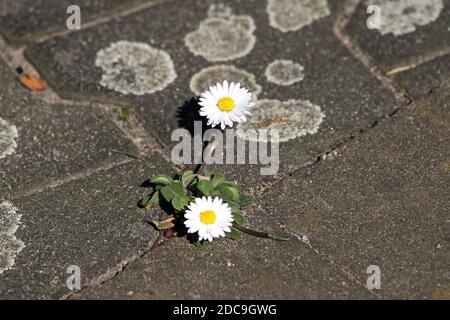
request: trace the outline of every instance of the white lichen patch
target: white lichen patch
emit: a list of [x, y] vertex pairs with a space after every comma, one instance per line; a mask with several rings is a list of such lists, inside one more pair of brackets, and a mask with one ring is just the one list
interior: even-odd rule
[[266, 10], [269, 17], [269, 21], [271, 26], [283, 32], [296, 31], [306, 26], [311, 24], [315, 21], [327, 16], [331, 14], [328, 5], [327, 0], [268, 0]]
[[[198, 29], [185, 35], [185, 43], [189, 50], [195, 55], [200, 55], [210, 62], [227, 61], [236, 59], [247, 55], [254, 47], [256, 40], [254, 35], [255, 25], [253, 18], [247, 15], [241, 15], [239, 16], [233, 15], [228, 7], [210, 7], [208, 18], [201, 22]], [[223, 12], [221, 14], [219, 9], [222, 8]]]
[[125, 94], [141, 95], [154, 93], [162, 90], [176, 79], [177, 76], [172, 59], [168, 53], [144, 43], [124, 41], [119, 41], [103, 49], [98, 52], [95, 65], [103, 69], [103, 75], [100, 84], [109, 89]]
[[[279, 141], [283, 142], [310, 134], [316, 133], [325, 116], [320, 107], [308, 101], [298, 100], [289, 100], [285, 101], [273, 100], [259, 100], [251, 110], [251, 115], [248, 121], [239, 124], [236, 129], [243, 129], [237, 131], [237, 135], [246, 140], [259, 141], [265, 141], [264, 136], [258, 138], [251, 132], [259, 129], [278, 130], [279, 137]], [[254, 129], [249, 131], [245, 132], [250, 129]], [[269, 139], [272, 136], [268, 135]]]
[[380, 23], [380, 27], [379, 32], [383, 35], [390, 33], [396, 36], [402, 35], [416, 31], [416, 26], [424, 26], [436, 20], [439, 16], [444, 7], [443, 0], [400, 0], [396, 1], [388, 0], [371, 0], [366, 2], [368, 4], [377, 5], [381, 8]]
[[228, 65], [217, 65], [202, 69], [191, 78], [190, 85], [190, 89], [197, 95], [199, 95], [213, 86], [224, 81], [239, 83], [253, 94], [254, 100], [261, 91], [261, 86], [257, 84], [255, 76], [247, 71]]
[[282, 86], [288, 86], [300, 81], [304, 79], [304, 67], [301, 65], [290, 60], [275, 60], [267, 66], [265, 71], [265, 75], [268, 81]]
[[232, 16], [232, 9], [228, 6], [225, 5], [221, 3], [217, 4], [212, 4], [208, 9], [208, 17], [211, 18], [227, 18], [231, 16]]
[[16, 238], [15, 234], [20, 224], [21, 216], [18, 212], [18, 210], [11, 202], [6, 201], [0, 203], [0, 274], [7, 270], [11, 269], [14, 265], [14, 261], [17, 255], [24, 247], [24, 243], [20, 240]]
[[8, 155], [13, 154], [17, 148], [17, 144], [16, 140], [18, 137], [18, 131], [16, 126], [11, 124], [2, 118], [0, 118], [0, 159], [4, 158]]

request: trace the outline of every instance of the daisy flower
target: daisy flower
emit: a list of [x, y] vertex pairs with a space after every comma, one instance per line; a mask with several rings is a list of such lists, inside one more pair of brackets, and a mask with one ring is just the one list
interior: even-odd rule
[[184, 216], [186, 220], [184, 223], [188, 229], [188, 233], [193, 233], [198, 232], [199, 237], [199, 241], [206, 240], [212, 241], [214, 238], [225, 237], [225, 232], [229, 232], [231, 231], [230, 227], [233, 221], [231, 210], [227, 203], [223, 203], [221, 198], [216, 197], [213, 199], [210, 197], [203, 197], [201, 198], [197, 198], [189, 204]]
[[201, 116], [205, 116], [209, 119], [207, 124], [213, 127], [220, 124], [222, 131], [227, 126], [232, 127], [234, 122], [240, 123], [241, 122], [246, 121], [246, 115], [251, 115], [247, 110], [253, 106], [252, 95], [246, 88], [240, 87], [240, 83], [236, 83], [231, 82], [229, 85], [227, 81], [224, 81], [222, 85], [218, 82], [216, 86], [211, 86], [209, 90], [201, 94], [199, 105], [202, 106], [199, 112]]

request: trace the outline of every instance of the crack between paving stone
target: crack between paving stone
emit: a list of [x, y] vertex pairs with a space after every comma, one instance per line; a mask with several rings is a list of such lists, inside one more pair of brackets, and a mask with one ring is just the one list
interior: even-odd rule
[[402, 63], [392, 68], [388, 71], [386, 73], [387, 76], [391, 76], [417, 67], [422, 64], [427, 63], [442, 57], [446, 55], [450, 54], [450, 47], [445, 47], [447, 48], [440, 49], [433, 52], [422, 55], [416, 56], [412, 58], [408, 59], [408, 61]]
[[[396, 107], [395, 109], [383, 117], [376, 120], [366, 128], [361, 129], [356, 132], [345, 137], [340, 141], [331, 146], [328, 150], [317, 155], [307, 162], [292, 170], [274, 177], [271, 181], [265, 181], [258, 184], [254, 187], [249, 187], [244, 190], [254, 194], [261, 194], [265, 192], [270, 188], [276, 185], [285, 179], [295, 174], [301, 170], [307, 168], [311, 167], [333, 155], [333, 153], [339, 151], [341, 147], [347, 143], [347, 142], [359, 137], [360, 135], [365, 134], [373, 129], [381, 123], [388, 122], [390, 118], [395, 116], [398, 112], [402, 110], [402, 107]], [[435, 86], [431, 87], [428, 93], [428, 96], [434, 93], [434, 90], [438, 89], [441, 85], [441, 82]], [[416, 105], [416, 101], [411, 101], [406, 105], [411, 106]]]
[[[333, 33], [352, 55], [360, 61], [381, 83], [385, 87], [391, 92], [398, 103], [403, 106], [407, 106], [412, 104], [413, 100], [405, 91], [397, 87], [389, 76], [376, 64], [374, 60], [352, 41], [351, 37], [344, 32], [346, 26], [350, 20], [361, 0], [348, 0], [341, 13], [337, 15], [337, 18], [333, 26]], [[375, 121], [366, 128], [360, 129], [359, 132], [352, 134], [332, 146], [326, 151], [313, 157], [311, 160], [292, 170], [286, 173], [274, 176], [272, 180], [262, 182], [253, 187], [246, 188], [246, 191], [252, 194], [264, 193], [268, 189], [280, 182], [285, 178], [290, 176], [301, 170], [312, 166], [325, 159], [343, 145], [357, 136], [373, 128], [378, 124], [380, 120], [385, 120], [393, 116], [399, 111], [400, 107], [396, 107], [393, 111]], [[424, 60], [422, 62], [428, 62]]]
[[284, 224], [279, 221], [274, 217], [267, 215], [262, 207], [256, 204], [255, 208], [268, 219], [281, 230], [287, 234], [293, 237], [308, 247], [308, 249], [312, 251], [322, 260], [326, 263], [330, 264], [343, 273], [347, 276], [349, 280], [353, 282], [362, 287], [376, 298], [381, 299], [381, 296], [372, 290], [368, 289], [357, 275], [356, 275], [349, 269], [343, 265], [339, 263], [334, 260], [329, 259], [326, 255], [322, 253], [316, 248], [312, 245], [306, 234], [300, 234], [293, 230], [288, 227]]
[[[395, 116], [402, 108], [398, 107], [384, 117], [374, 121], [371, 125], [364, 129], [360, 129], [358, 133], [353, 134], [344, 139], [340, 142], [333, 146], [327, 151], [322, 153], [307, 163], [279, 177], [275, 181], [261, 183], [258, 189], [259, 196], [262, 196], [267, 190], [276, 185], [285, 179], [293, 175], [301, 170], [315, 165], [320, 162], [324, 161], [328, 156], [332, 156], [334, 152], [340, 150], [341, 147], [349, 141], [359, 137], [360, 135], [365, 134], [370, 131], [381, 123], [388, 122], [390, 118]], [[353, 272], [341, 264], [329, 259], [315, 247], [313, 247], [305, 235], [299, 234], [289, 228], [285, 227], [283, 230], [287, 233], [303, 243], [323, 260], [339, 269], [357, 284], [363, 287], [371, 294], [377, 298], [382, 299], [380, 295], [373, 290], [369, 290]], [[428, 95], [433, 94], [434, 89], [438, 88], [442, 85], [439, 84], [431, 89]], [[278, 225], [282, 224], [277, 219], [271, 218]], [[416, 103], [411, 101], [408, 105], [415, 105]], [[258, 206], [259, 209], [264, 210]]]
[[326, 263], [330, 264], [343, 273], [347, 276], [349, 280], [364, 288], [367, 291], [376, 298], [381, 299], [381, 296], [374, 291], [367, 288], [358, 276], [354, 274], [350, 269], [339, 263], [326, 257], [326, 255], [322, 253], [316, 248], [313, 246], [308, 238], [305, 234], [300, 234], [289, 228], [274, 217], [267, 215], [262, 207], [258, 205], [255, 205], [256, 210], [261, 214], [262, 214], [281, 230], [287, 234], [293, 237], [308, 247], [308, 249], [312, 251], [322, 260]]
[[380, 66], [376, 63], [374, 59], [355, 43], [349, 34], [345, 33], [345, 28], [348, 23], [355, 12], [357, 7], [361, 1], [359, 0], [348, 0], [345, 5], [341, 13], [337, 15], [337, 18], [333, 26], [333, 33], [337, 38], [349, 51], [357, 59], [382, 83], [382, 85], [392, 92], [397, 101], [406, 105], [410, 104], [412, 100], [407, 93], [407, 92], [399, 88]]
[[346, 275], [349, 279], [358, 285], [362, 287], [372, 295], [378, 299], [382, 299], [382, 297], [374, 291], [367, 288], [357, 275], [353, 274], [351, 270], [347, 268], [343, 265], [335, 261], [328, 258], [316, 248], [312, 246], [309, 240], [305, 240], [305, 235], [299, 234], [289, 228], [283, 229], [289, 234], [307, 246], [311, 250], [318, 255], [320, 259], [336, 268]]
[[[350, 135], [332, 147], [327, 151], [322, 153], [307, 163], [281, 176], [276, 180], [269, 183], [265, 182], [258, 190], [259, 195], [262, 196], [267, 190], [276, 185], [285, 179], [306, 168], [311, 167], [322, 161], [326, 160], [328, 156], [333, 156], [334, 152], [339, 150], [343, 145], [359, 136], [368, 132], [382, 122], [388, 121], [392, 117], [396, 115], [402, 108], [398, 107], [385, 117], [374, 121], [371, 125], [364, 129], [360, 129], [358, 133]], [[354, 273], [343, 265], [329, 259], [316, 248], [312, 246], [309, 240], [305, 240], [305, 235], [298, 234], [294, 231], [286, 227], [282, 229], [303, 243], [323, 260], [328, 263], [334, 266], [345, 274], [356, 283], [361, 286], [376, 298], [381, 299], [381, 296], [372, 290], [368, 289]], [[271, 218], [278, 225], [282, 224], [277, 219]], [[264, 211], [262, 208], [258, 207], [259, 208]]]
[[397, 107], [391, 112], [385, 116], [381, 118], [376, 120], [366, 128], [361, 129], [354, 133], [349, 135], [333, 145], [326, 151], [316, 155], [311, 160], [306, 162], [292, 170], [282, 174], [273, 177], [271, 181], [264, 181], [256, 185], [256, 187], [249, 187], [244, 190], [252, 195], [261, 194], [265, 192], [272, 187], [276, 185], [285, 179], [293, 175], [302, 170], [313, 166], [322, 161], [327, 160], [328, 157], [332, 157], [335, 152], [339, 151], [341, 147], [347, 143], [347, 142], [356, 138], [360, 135], [364, 134], [377, 126], [381, 122], [387, 121], [387, 120], [395, 115], [401, 108]]
[[[121, 120], [116, 110], [124, 106], [111, 103], [92, 101], [89, 99], [78, 101], [62, 98], [50, 85], [46, 90], [40, 92], [34, 91], [29, 93], [47, 104], [75, 107], [82, 106], [102, 110], [120, 131], [136, 146], [139, 151], [145, 155], [158, 154], [164, 159], [177, 171], [185, 169], [185, 166], [181, 166], [173, 165], [167, 150], [167, 146], [161, 142], [159, 138], [146, 131], [141, 122], [133, 115], [131, 115], [129, 121], [125, 121]], [[40, 74], [30, 61], [24, 55], [25, 47], [17, 49], [10, 47], [0, 36], [0, 48], [5, 49], [0, 51], [0, 56], [13, 71], [19, 66], [23, 69], [24, 73], [30, 73], [40, 76]]]
[[80, 289], [72, 291], [60, 297], [59, 300], [67, 300], [71, 298], [75, 294], [77, 294], [86, 289], [102, 285], [104, 283], [117, 277], [120, 273], [124, 271], [128, 265], [141, 258], [151, 251], [152, 246], [154, 239], [148, 243], [146, 248], [139, 250], [135, 253], [129, 257], [122, 260], [114, 266], [109, 268], [103, 273], [93, 278], [83, 285], [82, 285]]
[[83, 23], [80, 30], [70, 30], [66, 28], [55, 31], [51, 31], [42, 36], [38, 35], [32, 35], [27, 39], [19, 42], [18, 48], [27, 45], [23, 42], [37, 43], [41, 43], [52, 39], [58, 37], [66, 35], [72, 33], [83, 31], [91, 28], [101, 24], [107, 23], [114, 20], [134, 14], [140, 11], [148, 9], [154, 6], [164, 2], [168, 2], [173, 0], [152, 0], [146, 3], [138, 4], [130, 8], [125, 9], [122, 11], [112, 11], [109, 15], [97, 17], [93, 19]]
[[[333, 33], [354, 57], [361, 61], [366, 68], [393, 94], [395, 98], [401, 105], [406, 106], [411, 105], [413, 101], [404, 90], [400, 89], [394, 84], [392, 79], [376, 64], [374, 60], [352, 41], [351, 37], [344, 32], [346, 26], [350, 20], [361, 0], [347, 0], [343, 10], [338, 16], [333, 26]], [[263, 193], [268, 189], [274, 186], [285, 178], [291, 176], [302, 169], [310, 167], [323, 160], [329, 155], [336, 151], [343, 145], [357, 136], [373, 128], [378, 124], [380, 120], [385, 120], [393, 116], [399, 111], [400, 107], [396, 107], [392, 112], [377, 120], [367, 127], [359, 130], [359, 132], [352, 134], [332, 146], [326, 151], [313, 157], [311, 160], [288, 172], [275, 177], [270, 181], [265, 181], [258, 184], [254, 187], [247, 188], [246, 191], [255, 194]]]
[[125, 164], [132, 162], [134, 160], [128, 159], [123, 160], [106, 164], [95, 168], [90, 168], [84, 171], [78, 173], [72, 174], [65, 178], [57, 180], [52, 181], [43, 186], [32, 188], [26, 191], [21, 193], [19, 192], [8, 198], [11, 200], [15, 200], [20, 198], [27, 197], [44, 192], [44, 191], [56, 188], [68, 183], [92, 176], [92, 175], [107, 171]]

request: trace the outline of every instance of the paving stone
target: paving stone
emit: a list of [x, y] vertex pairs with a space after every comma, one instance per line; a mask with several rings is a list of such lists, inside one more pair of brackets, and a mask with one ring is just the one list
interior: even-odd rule
[[14, 235], [24, 243], [24, 247], [15, 259], [15, 266], [0, 275], [0, 298], [24, 298], [29, 299], [58, 298], [70, 292], [65, 284], [70, 274], [66, 273], [67, 268], [72, 265], [79, 266], [81, 273], [81, 285], [102, 274], [122, 261], [130, 258], [139, 250], [145, 250], [158, 234], [145, 220], [159, 219], [161, 212], [155, 209], [145, 213], [135, 205], [147, 190], [139, 186], [144, 180], [162, 170], [170, 170], [169, 164], [157, 156], [153, 156], [145, 162], [135, 160], [102, 173], [76, 180], [59, 187], [29, 196], [11, 201], [21, 215], [21, 225]]
[[115, 154], [112, 150], [123, 150], [134, 152], [135, 148], [103, 113], [92, 107], [53, 105], [46, 104], [31, 96], [26, 89], [19, 84], [14, 75], [4, 64], [0, 61], [0, 104], [1, 112], [0, 117], [16, 128], [18, 136], [15, 140], [17, 146], [12, 154], [0, 158], [0, 200], [16, 195], [24, 193], [32, 189], [42, 187], [52, 181], [65, 178], [71, 175], [93, 168], [121, 161], [124, 156]]
[[[450, 46], [450, 34], [448, 29], [450, 18], [450, 1], [446, 0], [412, 1], [394, 1], [378, 0], [368, 1], [362, 0], [346, 29], [353, 39], [387, 71], [403, 65], [415, 62], [422, 56], [432, 55]], [[381, 6], [381, 30], [367, 28], [367, 21], [373, 14], [366, 13], [369, 4], [376, 4]], [[393, 7], [384, 7], [383, 3], [390, 3]]]
[[374, 297], [368, 290], [353, 281], [335, 267], [326, 263], [297, 239], [286, 242], [279, 242], [244, 235], [239, 241], [228, 240], [216, 241], [211, 247], [199, 249], [182, 241], [175, 240], [159, 248], [132, 264], [112, 281], [107, 282], [100, 286], [86, 289], [75, 295], [73, 299], [96, 299], [100, 298], [135, 299], [342, 299], [346, 298], [373, 299]]
[[425, 97], [437, 88], [445, 80], [450, 78], [450, 55], [446, 55], [418, 66], [409, 70], [395, 74], [394, 79], [401, 87], [406, 89], [408, 93], [412, 98], [417, 99]]
[[18, 1], [0, 0], [0, 31], [8, 41], [15, 45], [20, 45], [55, 31], [62, 31], [67, 30], [66, 22], [70, 15], [66, 13], [69, 6], [75, 4], [80, 7], [81, 15], [81, 26], [86, 23], [96, 18], [106, 16], [123, 10], [145, 2], [153, 2], [150, 0], [133, 0], [129, 1], [111, 0], [79, 0], [75, 2], [67, 0], [32, 0]]
[[450, 150], [448, 136], [450, 127], [449, 108], [449, 81], [423, 101], [407, 109], [402, 109], [393, 116], [345, 145], [331, 158], [297, 172], [273, 187], [261, 198], [263, 210], [291, 230], [302, 236], [307, 236], [312, 246], [331, 260], [349, 270], [364, 283], [368, 276], [366, 272], [369, 265], [378, 265], [381, 270], [381, 290], [376, 290], [382, 297], [409, 299], [448, 299], [450, 286], [449, 261], [449, 238], [450, 224], [448, 207], [449, 201], [449, 168]]
[[[207, 0], [202, 7], [194, 0], [180, 2], [168, 1], [133, 15], [116, 19], [112, 22], [31, 46], [26, 52], [26, 56], [31, 60], [55, 89], [63, 96], [75, 99], [87, 99], [107, 101], [135, 107], [145, 123], [145, 127], [170, 148], [175, 142], [169, 143], [172, 129], [190, 126], [196, 110], [192, 103], [185, 103], [193, 97], [189, 84], [192, 76], [212, 64], [200, 55], [193, 55], [185, 45], [185, 34], [198, 30], [200, 22], [207, 18], [210, 5], [219, 3]], [[225, 4], [232, 9], [231, 17], [239, 16], [245, 26], [253, 19], [255, 26], [254, 35], [256, 43], [249, 53], [238, 59], [219, 62], [225, 65], [233, 65], [254, 74], [256, 81], [262, 88], [259, 99], [276, 99], [283, 101], [291, 99], [308, 100], [320, 107], [325, 116], [317, 133], [288, 141], [280, 145], [281, 172], [294, 169], [309, 161], [352, 134], [370, 126], [380, 118], [392, 112], [397, 107], [393, 97], [369, 72], [366, 68], [347, 51], [333, 35], [332, 26], [342, 1], [328, 1], [331, 14], [313, 22], [297, 31], [284, 33], [270, 26], [266, 6], [259, 1], [229, 1]], [[142, 42], [164, 51], [172, 58], [177, 78], [161, 91], [141, 95], [123, 94], [101, 86], [102, 68], [95, 67], [97, 52], [120, 40]], [[278, 59], [291, 60], [304, 66], [305, 79], [290, 86], [280, 86], [266, 80], [265, 69], [269, 64]], [[249, 185], [266, 178], [260, 175], [259, 166], [225, 166], [229, 176]], [[221, 14], [231, 14], [225, 8]], [[247, 39], [253, 38], [243, 31]]]
[[[214, 81], [233, 76], [254, 88], [261, 104], [270, 105], [268, 113], [284, 111], [252, 125], [265, 129], [269, 120], [284, 121], [280, 151], [281, 173], [292, 172], [283, 180], [257, 197], [254, 205], [242, 208], [248, 227], [290, 240], [283, 242], [243, 235], [239, 241], [217, 240], [210, 248], [198, 249], [178, 237], [129, 264], [117, 276], [98, 286], [86, 288], [72, 298], [180, 299], [221, 298], [243, 299], [280, 298], [368, 299], [377, 298], [427, 298], [446, 299], [450, 298], [449, 243], [449, 108], [448, 54], [417, 66], [420, 62], [449, 51], [450, 0], [403, 0], [403, 16], [384, 24], [392, 33], [367, 30], [366, 0], [362, 0], [346, 31], [386, 72], [412, 66], [409, 70], [391, 74], [397, 84], [415, 99], [426, 98], [391, 114], [400, 106], [376, 78], [337, 41], [331, 29], [345, 2], [338, 0], [270, 0], [224, 1], [172, 0], [94, 1], [80, 0], [82, 23], [125, 10], [141, 3], [156, 4], [152, 7], [27, 47], [26, 56], [60, 95], [78, 101], [92, 101], [71, 106], [45, 103], [20, 86], [12, 72], [0, 61], [0, 298], [58, 298], [68, 293], [66, 268], [72, 264], [81, 267], [82, 286], [106, 274], [113, 275], [116, 266], [133, 260], [137, 253], [147, 249], [158, 233], [145, 221], [162, 217], [161, 209], [145, 212], [137, 207], [137, 202], [147, 191], [140, 183], [155, 174], [175, 170], [156, 154], [142, 162], [113, 153], [112, 149], [135, 152], [135, 148], [94, 103], [98, 101], [133, 107], [147, 130], [170, 149], [176, 142], [169, 142], [172, 131], [180, 126], [191, 129], [198, 107], [192, 97], [205, 86], [205, 76], [214, 71]], [[66, 27], [68, 1], [0, 1], [0, 33], [13, 45], [23, 45]], [[214, 166], [248, 187], [273, 176], [261, 176], [259, 164]], [[381, 290], [370, 292], [365, 286], [369, 264], [381, 267]], [[356, 136], [314, 165], [298, 169], [350, 136]], [[296, 115], [308, 112], [317, 113], [306, 126]], [[382, 12], [384, 18], [399, 9], [398, 5]], [[421, 5], [429, 16], [417, 11]], [[288, 140], [303, 131], [306, 135]], [[378, 5], [386, 0], [369, 0]]]

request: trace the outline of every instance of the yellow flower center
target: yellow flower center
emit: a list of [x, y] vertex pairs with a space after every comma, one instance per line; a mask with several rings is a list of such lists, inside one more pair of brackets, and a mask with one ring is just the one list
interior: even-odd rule
[[211, 210], [209, 210], [201, 212], [200, 217], [200, 221], [205, 224], [213, 224], [216, 220], [216, 216], [215, 212]]
[[228, 97], [224, 97], [218, 100], [218, 108], [223, 111], [228, 111], [226, 112], [232, 111], [235, 107], [235, 102], [232, 98]]

